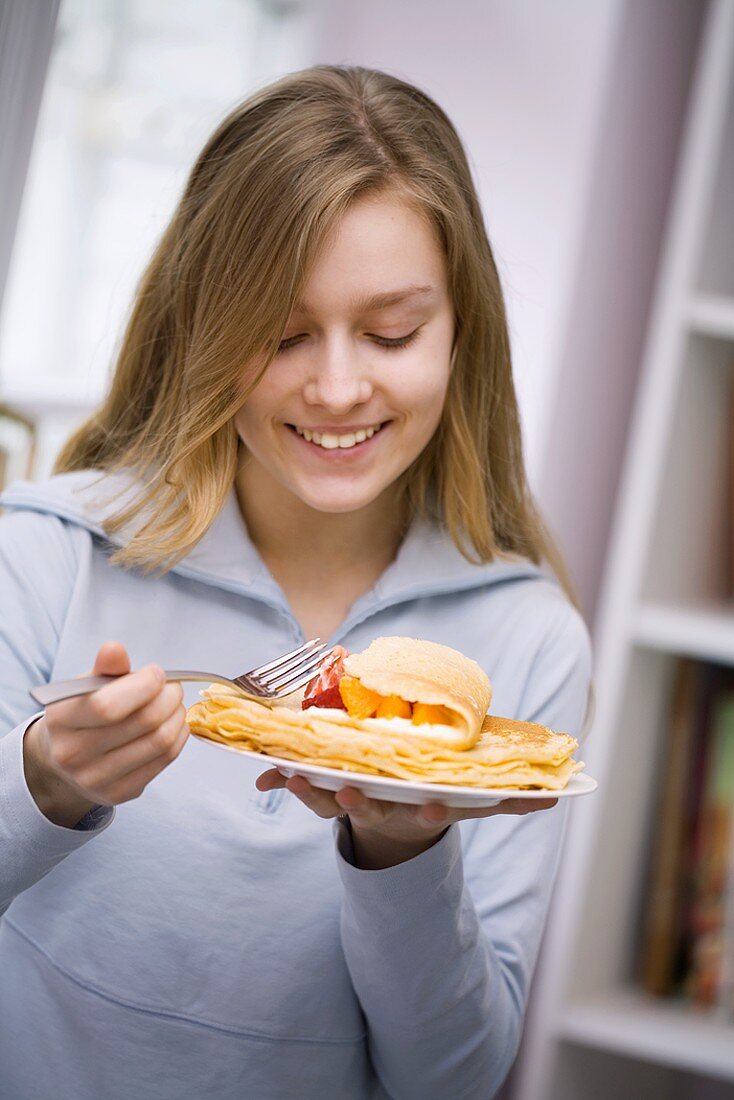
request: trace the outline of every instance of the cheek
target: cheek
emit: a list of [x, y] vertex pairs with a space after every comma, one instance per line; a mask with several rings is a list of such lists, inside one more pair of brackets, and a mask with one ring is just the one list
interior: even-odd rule
[[234, 418], [235, 427], [240, 438], [246, 443], [250, 440], [257, 425], [257, 417], [253, 415], [253, 411], [252, 406], [248, 404], [240, 409], [236, 414]]
[[430, 333], [423, 346], [415, 348], [415, 355], [409, 354], [402, 363], [396, 362], [393, 377], [402, 408], [410, 410], [413, 421], [434, 426], [438, 423], [444, 403], [451, 373], [451, 354], [453, 334], [453, 323], [450, 319]]
[[430, 423], [434, 427], [438, 422], [444, 405], [449, 379], [449, 368], [430, 366], [423, 360], [401, 380], [401, 406], [410, 410], [413, 420], [421, 425]]
[[249, 395], [246, 401], [235, 415], [234, 422], [238, 432], [243, 439], [256, 435], [261, 432], [266, 422], [276, 416], [283, 405], [283, 398], [278, 386], [273, 384], [275, 380], [266, 375]]

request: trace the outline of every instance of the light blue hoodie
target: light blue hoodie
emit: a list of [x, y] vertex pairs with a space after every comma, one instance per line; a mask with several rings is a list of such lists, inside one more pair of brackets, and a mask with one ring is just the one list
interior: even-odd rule
[[[110, 565], [111, 544], [99, 522], [120, 505], [99, 506], [107, 487], [132, 489], [120, 474], [101, 485], [93, 472], [13, 484], [0, 502], [0, 761], [0, 1071], [2, 1100], [288, 1100], [340, 1100], [387, 1096], [400, 1100], [489, 1100], [511, 1066], [560, 850], [566, 804], [523, 817], [502, 816], [455, 825], [427, 852], [394, 868], [368, 872], [353, 866], [348, 829], [318, 818], [285, 791], [258, 793], [253, 784], [262, 767], [191, 738], [178, 758], [134, 801], [93, 811], [74, 830], [56, 826], [39, 811], [24, 781], [21, 738], [37, 710], [27, 691], [32, 685], [88, 672], [103, 641], [117, 639], [127, 647], [134, 668], [153, 661], [165, 667], [213, 668], [230, 676], [273, 658], [304, 640], [298, 622], [248, 537], [234, 494], [199, 544], [169, 574], [156, 578]], [[330, 640], [357, 652], [379, 635], [397, 634], [432, 639], [460, 650], [480, 663], [493, 683], [492, 711], [580, 734], [591, 673], [589, 633], [555, 581], [528, 562], [469, 565], [440, 530], [415, 522], [395, 559]], [[187, 685], [185, 704], [196, 701], [201, 686]]]

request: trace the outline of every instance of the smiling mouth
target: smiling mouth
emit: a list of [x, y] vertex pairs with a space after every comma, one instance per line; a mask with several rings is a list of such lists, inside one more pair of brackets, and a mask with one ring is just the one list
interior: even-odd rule
[[325, 450], [349, 450], [368, 441], [382, 430], [390, 422], [386, 421], [365, 428], [343, 433], [320, 432], [290, 424], [286, 425], [290, 430], [297, 434], [307, 442], [318, 446]]

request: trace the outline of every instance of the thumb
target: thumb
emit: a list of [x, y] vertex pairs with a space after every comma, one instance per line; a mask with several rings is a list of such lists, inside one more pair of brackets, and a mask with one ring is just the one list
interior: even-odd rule
[[107, 641], [99, 648], [91, 675], [121, 675], [130, 672], [131, 665], [129, 656], [125, 648], [121, 643], [114, 641]]

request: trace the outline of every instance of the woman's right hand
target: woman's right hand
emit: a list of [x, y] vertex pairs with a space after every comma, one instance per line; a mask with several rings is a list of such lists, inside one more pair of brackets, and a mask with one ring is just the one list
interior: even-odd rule
[[150, 781], [179, 755], [189, 735], [181, 684], [164, 682], [162, 671], [152, 664], [130, 673], [130, 659], [123, 645], [106, 641], [98, 651], [92, 674], [118, 674], [120, 678], [89, 694], [50, 704], [42, 717], [29, 726], [24, 738], [24, 766], [29, 789], [42, 813], [55, 824], [71, 828], [95, 805], [115, 805], [138, 797]]

